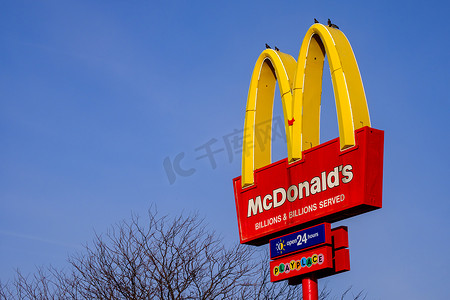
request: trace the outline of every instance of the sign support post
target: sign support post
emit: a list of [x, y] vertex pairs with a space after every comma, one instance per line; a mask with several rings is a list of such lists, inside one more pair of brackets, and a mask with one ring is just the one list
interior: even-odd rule
[[318, 300], [318, 290], [317, 277], [313, 274], [310, 275], [302, 279], [302, 284], [303, 300]]

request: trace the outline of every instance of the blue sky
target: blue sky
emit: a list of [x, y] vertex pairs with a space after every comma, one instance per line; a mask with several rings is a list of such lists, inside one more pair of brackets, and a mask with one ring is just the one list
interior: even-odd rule
[[[231, 179], [240, 175], [240, 154], [230, 150], [226, 144], [243, 126], [246, 100], [252, 69], [266, 42], [297, 58], [302, 39], [315, 18], [324, 23], [329, 18], [341, 28], [351, 42], [362, 75], [373, 127], [385, 130], [385, 155], [383, 209], [334, 224], [349, 226], [352, 271], [319, 281], [337, 293], [349, 286], [366, 291], [369, 299], [449, 299], [450, 258], [447, 254], [450, 244], [450, 200], [448, 188], [450, 162], [448, 123], [450, 110], [448, 88], [450, 77], [448, 3], [444, 1], [339, 1], [306, 2], [234, 1], [3, 1], [0, 5], [0, 251], [0, 280], [13, 277], [15, 267], [26, 273], [41, 265], [67, 266], [66, 257], [82, 249], [82, 245], [120, 220], [129, 218], [132, 212], [144, 215], [152, 204], [163, 214], [198, 211], [229, 245], [239, 240]], [[321, 132], [323, 141], [338, 137], [338, 130], [330, 76], [326, 71], [324, 78]], [[286, 157], [285, 142], [278, 137], [273, 144], [273, 161]], [[206, 144], [216, 151], [213, 162], [204, 157]], [[185, 173], [169, 169], [177, 156]], [[282, 117], [280, 100], [277, 94], [274, 117]]]

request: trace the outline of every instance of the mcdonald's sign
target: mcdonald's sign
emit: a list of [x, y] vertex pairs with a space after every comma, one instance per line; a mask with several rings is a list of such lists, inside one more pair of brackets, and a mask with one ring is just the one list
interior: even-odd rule
[[[270, 49], [263, 50], [256, 63], [251, 79], [245, 115], [242, 162], [242, 175], [233, 180], [238, 221], [241, 243], [260, 245], [278, 235], [324, 222], [334, 222], [382, 207], [382, 189], [384, 132], [371, 127], [370, 119], [365, 94], [359, 70], [351, 47], [346, 37], [340, 30], [315, 23], [308, 30], [301, 46], [298, 61], [288, 54]], [[271, 136], [255, 144], [258, 129], [256, 125], [272, 119], [275, 88], [278, 82], [284, 115], [288, 158], [271, 163]], [[323, 70], [325, 55], [328, 57], [338, 117], [339, 138], [320, 144], [320, 108]]]

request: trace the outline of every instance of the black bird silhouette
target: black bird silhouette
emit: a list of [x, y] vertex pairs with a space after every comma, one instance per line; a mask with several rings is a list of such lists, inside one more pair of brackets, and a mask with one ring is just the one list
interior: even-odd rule
[[278, 51], [279, 51], [279, 47], [278, 49], [275, 45], [275, 50]]
[[332, 23], [330, 19], [328, 19], [328, 26], [336, 29], [338, 29], [340, 28], [336, 25]]
[[271, 49], [271, 47], [266, 43], [265, 45], [266, 49]]
[[319, 23], [319, 22], [315, 17], [314, 19], [314, 23]]

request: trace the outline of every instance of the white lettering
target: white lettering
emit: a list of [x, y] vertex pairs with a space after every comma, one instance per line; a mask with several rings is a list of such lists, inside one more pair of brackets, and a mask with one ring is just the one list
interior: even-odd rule
[[349, 183], [353, 178], [353, 173], [351, 172], [352, 168], [352, 166], [351, 165], [347, 165], [343, 167], [342, 174], [344, 177], [343, 179], [342, 177], [342, 182], [345, 183]]
[[[310, 196], [335, 187], [339, 187], [340, 181], [345, 184], [351, 182], [354, 176], [352, 170], [353, 168], [350, 164], [345, 166], [341, 165], [333, 168], [332, 172], [321, 172], [319, 176], [315, 176], [309, 181], [304, 181], [290, 186], [287, 190], [282, 187], [273, 190], [271, 194], [266, 194], [262, 200], [260, 195], [248, 200], [248, 212], [247, 217], [250, 217], [281, 206], [285, 203], [286, 199], [290, 202]], [[323, 208], [344, 201], [345, 196], [342, 193], [341, 195], [321, 201], [319, 204], [319, 208]], [[314, 207], [307, 209], [303, 208], [295, 212], [289, 212], [289, 218], [291, 218], [317, 209], [314, 203]], [[264, 224], [259, 224], [263, 227], [264, 227]]]
[[[283, 188], [279, 188], [273, 191], [273, 201], [274, 199], [273, 207], [275, 208], [280, 206], [283, 205], [286, 199], [286, 190]], [[281, 194], [281, 199], [278, 199], [278, 194]]]
[[268, 210], [272, 207], [272, 203], [268, 203], [268, 199], [270, 201], [272, 200], [272, 196], [269, 194], [265, 196], [263, 200], [263, 204], [264, 210]]
[[257, 198], [256, 196], [256, 201], [255, 201], [252, 199], [249, 200], [248, 207], [248, 217], [253, 216], [251, 215], [256, 215], [258, 212], [262, 214], [263, 210], [261, 203], [261, 198], [259, 195]]
[[326, 174], [326, 172], [322, 172], [321, 175], [322, 187], [322, 191], [325, 191], [327, 187]]
[[333, 188], [334, 187], [339, 186], [339, 174], [338, 167], [335, 167], [333, 171], [328, 174], [327, 180], [327, 184], [329, 188]]
[[307, 181], [304, 182], [299, 184], [299, 199], [302, 199], [303, 197], [303, 187], [305, 191], [305, 197], [308, 197], [310, 195], [309, 188], [309, 182]]
[[[298, 189], [296, 185], [291, 185], [288, 190], [287, 193], [287, 197], [289, 202], [291, 202], [295, 201], [298, 196]], [[292, 193], [293, 191], [293, 195]]]
[[321, 188], [320, 179], [319, 177], [314, 177], [311, 181], [311, 194], [315, 194], [319, 192], [321, 192]]

